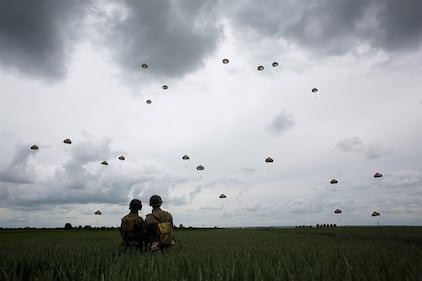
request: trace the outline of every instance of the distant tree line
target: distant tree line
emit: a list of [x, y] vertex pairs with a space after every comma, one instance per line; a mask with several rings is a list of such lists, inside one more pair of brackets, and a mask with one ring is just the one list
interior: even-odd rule
[[[335, 224], [316, 224], [316, 228], [334, 228], [338, 226]], [[313, 226], [311, 225], [302, 225], [298, 226], [295, 226], [295, 228], [313, 228]]]

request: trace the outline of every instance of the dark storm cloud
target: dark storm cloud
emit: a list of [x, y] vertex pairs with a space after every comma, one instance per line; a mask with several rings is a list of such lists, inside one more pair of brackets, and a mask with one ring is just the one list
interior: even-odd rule
[[351, 50], [359, 44], [366, 44], [372, 47], [388, 51], [419, 48], [422, 41], [422, 23], [420, 16], [422, 9], [422, 2], [418, 0], [406, 0], [402, 1], [390, 0], [324, 0], [308, 2], [300, 2], [289, 0], [278, 1], [270, 0], [263, 0], [258, 6], [255, 1], [242, 1], [231, 8], [233, 23], [237, 29], [248, 31], [253, 31], [261, 36], [286, 39], [294, 42], [317, 53], [326, 54], [341, 54]]
[[[207, 55], [214, 51], [222, 34], [214, 9], [214, 1], [198, 1], [194, 0], [174, 1], [167, 0], [149, 1], [139, 1], [129, 0], [125, 2], [127, 15], [123, 18], [109, 18], [109, 30], [106, 45], [112, 49], [115, 59], [128, 74], [139, 75], [139, 71], [143, 71], [145, 75], [160, 75], [166, 77], [181, 77], [185, 74], [196, 69], [201, 66], [204, 59]], [[146, 62], [150, 68], [141, 70], [140, 65]]]
[[17, 70], [22, 74], [46, 80], [55, 80], [63, 78], [66, 72], [66, 66], [70, 52], [73, 48], [74, 41], [78, 36], [79, 27], [91, 3], [83, 0], [67, 1], [41, 0], [35, 1], [4, 0], [0, 2], [0, 67], [6, 70]]
[[275, 116], [268, 127], [267, 128], [269, 131], [277, 135], [283, 134], [283, 133], [295, 125], [292, 115], [286, 112], [281, 112], [281, 113]]

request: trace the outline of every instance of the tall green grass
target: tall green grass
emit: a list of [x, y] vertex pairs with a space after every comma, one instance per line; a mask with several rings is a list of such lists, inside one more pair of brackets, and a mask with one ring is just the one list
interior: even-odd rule
[[118, 231], [97, 231], [93, 230], [0, 232], [0, 280], [166, 280], [366, 280], [422, 280], [422, 273], [419, 268], [422, 263], [422, 228], [388, 227], [362, 228], [304, 229], [226, 229], [204, 230], [181, 230], [176, 232], [177, 245], [163, 253], [122, 252], [119, 247], [120, 240]]

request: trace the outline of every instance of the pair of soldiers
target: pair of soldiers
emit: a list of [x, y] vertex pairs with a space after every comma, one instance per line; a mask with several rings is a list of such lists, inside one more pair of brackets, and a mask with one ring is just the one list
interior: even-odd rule
[[170, 213], [161, 209], [162, 200], [160, 196], [156, 195], [152, 195], [149, 201], [149, 204], [152, 208], [152, 212], [146, 216], [145, 222], [140, 216], [138, 212], [142, 209], [142, 202], [136, 198], [132, 200], [129, 205], [130, 213], [122, 218], [120, 232], [122, 239], [122, 245], [127, 249], [149, 250], [153, 251], [170, 247], [174, 245], [175, 241], [173, 233], [173, 218]]

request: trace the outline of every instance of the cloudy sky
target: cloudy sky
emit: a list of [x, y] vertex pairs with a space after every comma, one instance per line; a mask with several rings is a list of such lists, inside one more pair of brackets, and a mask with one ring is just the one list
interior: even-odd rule
[[[420, 18], [422, 2], [418, 0], [320, 0], [299, 2], [291, 0], [239, 1], [189, 0], [123, 1], [61, 1], [45, 0], [32, 2], [5, 0], [0, 5], [0, 227], [61, 227], [65, 224], [117, 226], [128, 210], [128, 201], [138, 197], [144, 204], [141, 216], [149, 213], [148, 199], [156, 193], [163, 197], [163, 208], [172, 212], [177, 225], [220, 226], [314, 225], [320, 223], [335, 223], [341, 225], [422, 225], [422, 22]], [[380, 217], [371, 217], [373, 210], [381, 213]], [[274, 163], [265, 163], [267, 157], [274, 158]], [[72, 144], [63, 143], [64, 138], [71, 138]], [[343, 210], [342, 214], [333, 214], [336, 208]], [[206, 167], [202, 172], [195, 169], [199, 165]], [[381, 173], [384, 177], [374, 178], [375, 172]], [[330, 179], [338, 179], [338, 184], [330, 184]], [[149, 64], [147, 69], [140, 68], [143, 63]], [[259, 65], [265, 66], [263, 71], [256, 70]], [[29, 149], [35, 143], [39, 150]], [[181, 160], [186, 153], [190, 160]], [[99, 208], [101, 216], [93, 215]], [[228, 198], [219, 199], [221, 192]], [[105, 159], [110, 165], [100, 165]]]

